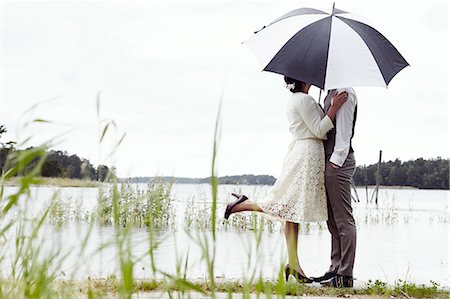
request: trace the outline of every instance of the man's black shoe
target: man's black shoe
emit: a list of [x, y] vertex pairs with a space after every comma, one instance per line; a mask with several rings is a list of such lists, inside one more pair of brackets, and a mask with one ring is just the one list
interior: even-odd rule
[[345, 276], [337, 274], [332, 278], [329, 280], [321, 282], [321, 285], [325, 287], [344, 288], [352, 288], [353, 286], [353, 277], [351, 276]]
[[324, 281], [329, 280], [335, 276], [336, 274], [335, 272], [331, 272], [330, 271], [326, 272], [323, 276], [317, 277], [311, 277], [311, 279], [315, 282], [320, 282]]

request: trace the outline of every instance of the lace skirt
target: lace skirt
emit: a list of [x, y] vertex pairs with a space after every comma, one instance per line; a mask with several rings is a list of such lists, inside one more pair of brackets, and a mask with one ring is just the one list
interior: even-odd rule
[[285, 159], [283, 165], [282, 171], [268, 195], [267, 201], [260, 203], [261, 209], [267, 214], [280, 220], [298, 223], [303, 222], [319, 222], [328, 220], [325, 184], [325, 179], [324, 175], [325, 165], [324, 149], [322, 140], [316, 139], [304, 139], [302, 140], [294, 140], [290, 145]]

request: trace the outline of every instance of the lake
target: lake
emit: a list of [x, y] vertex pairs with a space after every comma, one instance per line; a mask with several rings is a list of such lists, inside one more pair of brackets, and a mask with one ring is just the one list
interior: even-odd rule
[[[357, 253], [354, 272], [358, 284], [376, 278], [392, 284], [399, 279], [411, 282], [429, 284], [431, 279], [444, 287], [449, 287], [449, 229], [450, 225], [449, 204], [450, 191], [445, 190], [381, 189], [379, 193], [379, 204], [366, 203], [366, 190], [358, 187], [357, 191], [361, 202], [353, 202], [355, 218], [357, 222]], [[240, 279], [251, 276], [252, 271], [266, 279], [277, 279], [279, 267], [286, 261], [284, 233], [279, 225], [271, 232], [266, 230], [261, 233], [261, 241], [257, 241], [258, 234], [253, 231], [218, 230], [216, 248], [215, 273], [219, 279]], [[61, 278], [84, 279], [88, 277], [105, 277], [112, 274], [119, 275], [115, 246], [105, 246], [99, 251], [100, 246], [114, 239], [114, 227], [94, 225], [85, 253], [80, 257], [79, 251], [83, 238], [90, 226], [86, 223], [70, 222], [59, 229], [46, 223], [43, 250], [58, 248], [69, 255], [58, 268]], [[210, 185], [204, 184], [194, 185], [184, 184], [174, 184], [171, 191], [171, 197], [175, 208], [176, 220], [175, 229], [157, 235], [161, 243], [154, 253], [158, 268], [170, 273], [175, 273], [177, 261], [189, 255], [187, 276], [191, 278], [208, 278], [205, 263], [201, 261], [201, 250], [193, 238], [186, 233], [180, 225], [187, 205], [197, 204], [208, 208], [211, 201]], [[324, 273], [329, 266], [330, 236], [324, 224], [302, 227], [299, 238], [299, 252], [300, 262], [307, 275], [318, 276]], [[40, 186], [32, 188], [32, 201], [29, 205], [29, 210], [36, 214], [58, 189], [62, 199], [80, 202], [78, 207], [84, 211], [93, 211], [96, 207], [98, 190], [94, 188], [63, 188]], [[132, 234], [132, 253], [135, 258], [145, 257], [136, 262], [134, 271], [137, 278], [152, 277], [149, 255], [149, 236], [147, 228], [135, 228]], [[223, 217], [224, 205], [233, 198], [228, 194], [232, 192], [243, 192], [256, 201], [263, 201], [270, 188], [269, 186], [247, 186], [219, 185], [218, 190], [218, 216]], [[8, 260], [4, 260], [2, 274], [8, 273]], [[6, 194], [14, 192], [17, 187], [6, 187]], [[4, 249], [14, 252], [14, 245]], [[145, 188], [145, 184], [137, 184], [136, 188]], [[212, 233], [204, 232], [209, 238]]]

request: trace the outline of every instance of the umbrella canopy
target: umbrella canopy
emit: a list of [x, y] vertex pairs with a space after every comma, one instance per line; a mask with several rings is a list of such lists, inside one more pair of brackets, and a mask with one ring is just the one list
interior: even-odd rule
[[335, 8], [333, 4], [333, 9], [331, 14], [312, 8], [301, 8], [290, 12], [277, 19], [269, 25], [262, 28], [244, 42], [254, 53], [267, 71], [282, 74], [309, 83], [326, 90], [344, 87], [367, 86], [381, 86], [386, 87], [395, 75], [405, 67], [409, 65], [393, 45], [379, 32], [361, 17]]

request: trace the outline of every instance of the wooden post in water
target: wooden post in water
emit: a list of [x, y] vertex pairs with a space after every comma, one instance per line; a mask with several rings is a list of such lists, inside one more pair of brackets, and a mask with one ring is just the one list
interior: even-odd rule
[[365, 163], [364, 166], [364, 180], [366, 195], [366, 203], [368, 203], [369, 202], [368, 197], [368, 187], [367, 185], [368, 181], [367, 176], [367, 169]]
[[376, 182], [376, 186], [372, 194], [371, 200], [371, 202], [375, 193], [375, 203], [378, 204], [378, 193], [380, 182], [380, 176], [381, 166], [382, 152], [380, 149], [379, 156], [379, 160], [377, 166]]
[[351, 187], [353, 188], [356, 198], [352, 196], [353, 200], [356, 202], [360, 202], [360, 200], [357, 192], [355, 183], [352, 177], [351, 180]]

